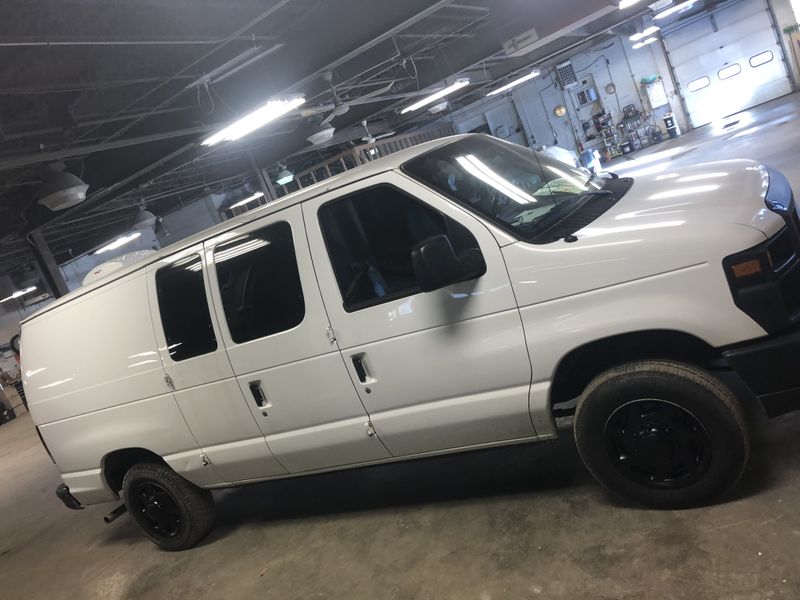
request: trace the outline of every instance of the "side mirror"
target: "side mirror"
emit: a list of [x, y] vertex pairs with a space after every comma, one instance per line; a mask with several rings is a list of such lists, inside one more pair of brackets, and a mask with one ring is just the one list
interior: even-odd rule
[[423, 292], [429, 292], [456, 283], [479, 277], [485, 272], [486, 268], [485, 262], [479, 249], [475, 248], [465, 250], [456, 256], [449, 238], [445, 235], [437, 235], [420, 242], [412, 249], [411, 258], [416, 280]]

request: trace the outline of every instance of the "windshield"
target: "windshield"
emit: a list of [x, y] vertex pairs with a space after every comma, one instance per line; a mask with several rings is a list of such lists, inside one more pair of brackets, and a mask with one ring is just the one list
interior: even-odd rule
[[402, 169], [416, 179], [464, 205], [524, 239], [540, 243], [552, 242], [564, 233], [556, 226], [565, 219], [574, 215], [589, 200], [596, 197], [614, 197], [614, 193], [603, 190], [605, 180], [523, 147], [494, 139], [488, 136], [471, 136], [438, 148], [406, 163]]

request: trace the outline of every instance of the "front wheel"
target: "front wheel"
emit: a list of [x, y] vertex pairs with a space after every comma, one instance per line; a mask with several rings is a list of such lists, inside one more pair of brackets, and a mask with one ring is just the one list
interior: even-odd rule
[[703, 504], [728, 491], [738, 481], [746, 466], [749, 454], [749, 435], [742, 406], [727, 387], [709, 372], [694, 366], [673, 361], [659, 360], [630, 363], [612, 369], [598, 376], [589, 384], [579, 400], [575, 416], [574, 429], [577, 446], [584, 463], [597, 480], [614, 493], [639, 503], [659, 508], [679, 508]]
[[187, 481], [166, 465], [144, 463], [135, 465], [128, 470], [123, 481], [123, 489], [126, 505], [131, 515], [147, 537], [157, 545], [166, 550], [173, 551], [191, 548], [211, 531], [214, 520], [214, 502], [210, 491], [198, 487]]

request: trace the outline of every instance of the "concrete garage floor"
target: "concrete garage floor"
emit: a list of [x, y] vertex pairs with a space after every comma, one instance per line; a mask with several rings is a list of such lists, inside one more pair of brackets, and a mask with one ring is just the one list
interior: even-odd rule
[[[40, 445], [27, 415], [0, 428], [0, 599], [266, 598], [283, 599], [333, 598], [456, 599], [544, 598], [637, 599], [800, 599], [800, 512], [800, 417], [799, 413], [757, 425], [752, 464], [734, 495], [716, 506], [676, 512], [646, 510], [628, 506], [604, 493], [583, 468], [567, 428], [559, 441], [256, 485], [217, 493], [219, 523], [211, 536], [195, 549], [177, 554], [163, 553], [140, 535], [127, 515], [108, 527], [101, 520], [111, 505], [72, 512], [62, 507], [53, 492], [60, 478]], [[735, 126], [716, 136], [709, 127], [653, 148], [653, 153], [680, 146], [675, 165], [727, 157], [754, 157], [783, 170], [800, 191], [799, 96], [793, 96], [751, 111], [753, 123]]]

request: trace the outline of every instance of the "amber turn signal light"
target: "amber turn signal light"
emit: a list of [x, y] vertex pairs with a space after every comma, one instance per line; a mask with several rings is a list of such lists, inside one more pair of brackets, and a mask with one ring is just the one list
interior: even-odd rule
[[739, 263], [731, 266], [732, 274], [737, 278], [741, 278], [757, 274], [762, 271], [762, 267], [760, 261], [755, 259]]

